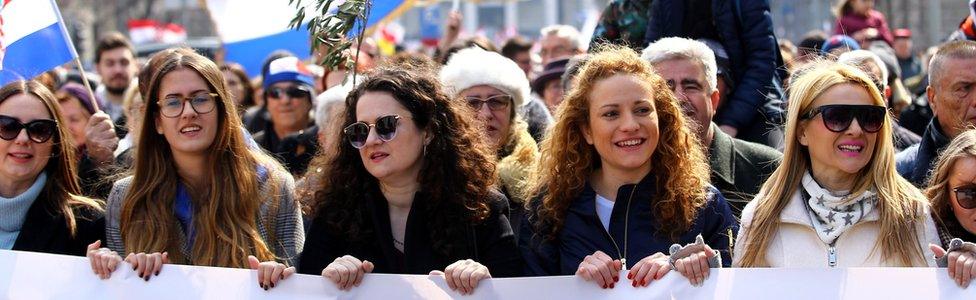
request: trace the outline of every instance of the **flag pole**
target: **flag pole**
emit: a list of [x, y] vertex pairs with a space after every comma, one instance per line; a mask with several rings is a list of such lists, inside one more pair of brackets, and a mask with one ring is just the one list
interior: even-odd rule
[[57, 15], [59, 27], [64, 39], [71, 46], [70, 49], [74, 58], [74, 62], [75, 62], [81, 75], [83, 83], [91, 98], [93, 107], [96, 112], [101, 111], [99, 104], [92, 88], [88, 80], [87, 76], [76, 49], [70, 36], [67, 32], [62, 15], [61, 16], [60, 8], [55, 0], [50, 0], [52, 5], [55, 9]]
[[83, 83], [89, 95], [93, 107], [96, 112], [100, 111], [98, 100], [95, 96], [94, 92], [90, 84], [83, 66], [78, 56], [76, 56], [74, 60], [76, 64], [82, 78]]

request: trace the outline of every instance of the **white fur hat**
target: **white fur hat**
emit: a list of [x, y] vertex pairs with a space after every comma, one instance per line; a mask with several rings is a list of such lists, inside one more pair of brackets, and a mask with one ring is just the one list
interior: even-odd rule
[[515, 62], [497, 53], [484, 50], [476, 47], [461, 50], [452, 55], [450, 59], [440, 72], [440, 80], [449, 96], [454, 99], [460, 92], [471, 87], [481, 85], [488, 85], [511, 95], [514, 103], [517, 108], [527, 104], [530, 96], [530, 84], [524, 73]]

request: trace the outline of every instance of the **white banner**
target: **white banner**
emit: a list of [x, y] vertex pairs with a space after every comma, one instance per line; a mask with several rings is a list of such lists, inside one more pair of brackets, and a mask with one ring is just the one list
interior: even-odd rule
[[276, 288], [266, 291], [258, 287], [255, 271], [237, 269], [165, 265], [158, 277], [153, 277], [147, 282], [135, 275], [125, 263], [107, 280], [100, 280], [92, 272], [86, 258], [14, 251], [0, 251], [0, 298], [9, 299], [397, 299], [716, 299], [976, 299], [976, 283], [967, 289], [961, 289], [948, 277], [945, 269], [898, 268], [819, 269], [720, 269], [701, 287], [692, 287], [680, 274], [673, 272], [644, 288], [632, 288], [624, 273], [614, 289], [602, 289], [593, 284], [571, 276], [495, 279], [483, 281], [473, 295], [462, 296], [450, 290], [442, 278], [419, 275], [368, 274], [359, 287], [347, 292], [337, 290], [333, 284], [318, 276], [296, 275], [279, 283]]

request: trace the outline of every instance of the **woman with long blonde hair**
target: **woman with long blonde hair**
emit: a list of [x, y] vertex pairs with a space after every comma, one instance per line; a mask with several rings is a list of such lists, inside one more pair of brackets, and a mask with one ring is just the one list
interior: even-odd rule
[[[520, 243], [528, 275], [543, 276], [575, 274], [604, 288], [613, 288], [619, 279], [616, 274], [626, 267], [632, 286], [645, 286], [671, 270], [671, 264], [694, 284], [701, 284], [707, 276], [707, 265], [719, 266], [718, 256], [728, 267], [731, 238], [736, 228], [729, 206], [720, 193], [708, 184], [709, 172], [703, 149], [687, 125], [676, 99], [663, 79], [631, 49], [611, 46], [594, 54], [580, 71], [577, 87], [571, 91], [559, 108], [558, 119], [542, 146], [539, 176], [534, 184], [536, 193], [521, 227]], [[672, 244], [697, 243], [698, 250], [674, 257], [664, 254]]]
[[938, 236], [924, 196], [910, 183], [898, 175], [895, 169], [891, 119], [879, 90], [867, 74], [851, 66], [834, 62], [821, 61], [797, 71], [791, 81], [790, 102], [786, 127], [786, 143], [783, 162], [763, 186], [758, 195], [743, 211], [741, 228], [736, 243], [733, 265], [739, 267], [877, 267], [881, 266], [920, 267], [936, 265], [928, 243], [938, 243]]
[[106, 279], [122, 259], [117, 253], [127, 253], [126, 259], [145, 280], [158, 273], [163, 263], [259, 269], [258, 282], [265, 290], [295, 270], [289, 266], [301, 251], [304, 239], [299, 206], [293, 197], [294, 181], [281, 165], [258, 149], [247, 146], [236, 107], [216, 64], [190, 49], [178, 48], [162, 51], [151, 58], [140, 81], [140, 92], [145, 98], [144, 123], [138, 136], [132, 176], [116, 181], [109, 198], [106, 216], [107, 249], [93, 250], [93, 270]]

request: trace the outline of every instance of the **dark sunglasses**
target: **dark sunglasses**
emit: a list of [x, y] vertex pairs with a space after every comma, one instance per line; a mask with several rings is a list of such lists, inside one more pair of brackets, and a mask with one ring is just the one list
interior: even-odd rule
[[833, 132], [844, 132], [849, 128], [853, 120], [857, 119], [859, 125], [864, 132], [873, 133], [878, 132], [881, 128], [885, 120], [887, 111], [885, 107], [873, 105], [823, 105], [812, 110], [804, 115], [803, 119], [813, 119], [817, 114], [821, 114], [823, 122], [826, 128]]
[[396, 137], [398, 122], [401, 117], [397, 115], [387, 115], [377, 118], [374, 124], [371, 124], [361, 121], [348, 125], [343, 131], [344, 134], [354, 148], [360, 149], [360, 148], [364, 147], [369, 136], [371, 127], [375, 127], [378, 138], [385, 142], [389, 141]]
[[57, 130], [57, 122], [49, 119], [44, 119], [34, 120], [27, 123], [21, 123], [18, 119], [9, 116], [0, 115], [0, 138], [7, 140], [13, 140], [20, 134], [21, 130], [26, 130], [29, 139], [36, 143], [43, 143], [49, 140], [54, 135]]
[[267, 91], [267, 95], [272, 99], [283, 99], [286, 94], [290, 98], [300, 98], [307, 97], [310, 99], [312, 94], [311, 90], [304, 86], [289, 86], [291, 87], [283, 88], [279, 87], [271, 88]]
[[971, 209], [976, 208], [976, 185], [970, 185], [966, 186], [958, 187], [951, 189], [955, 194], [957, 203], [962, 207], [966, 209]]

